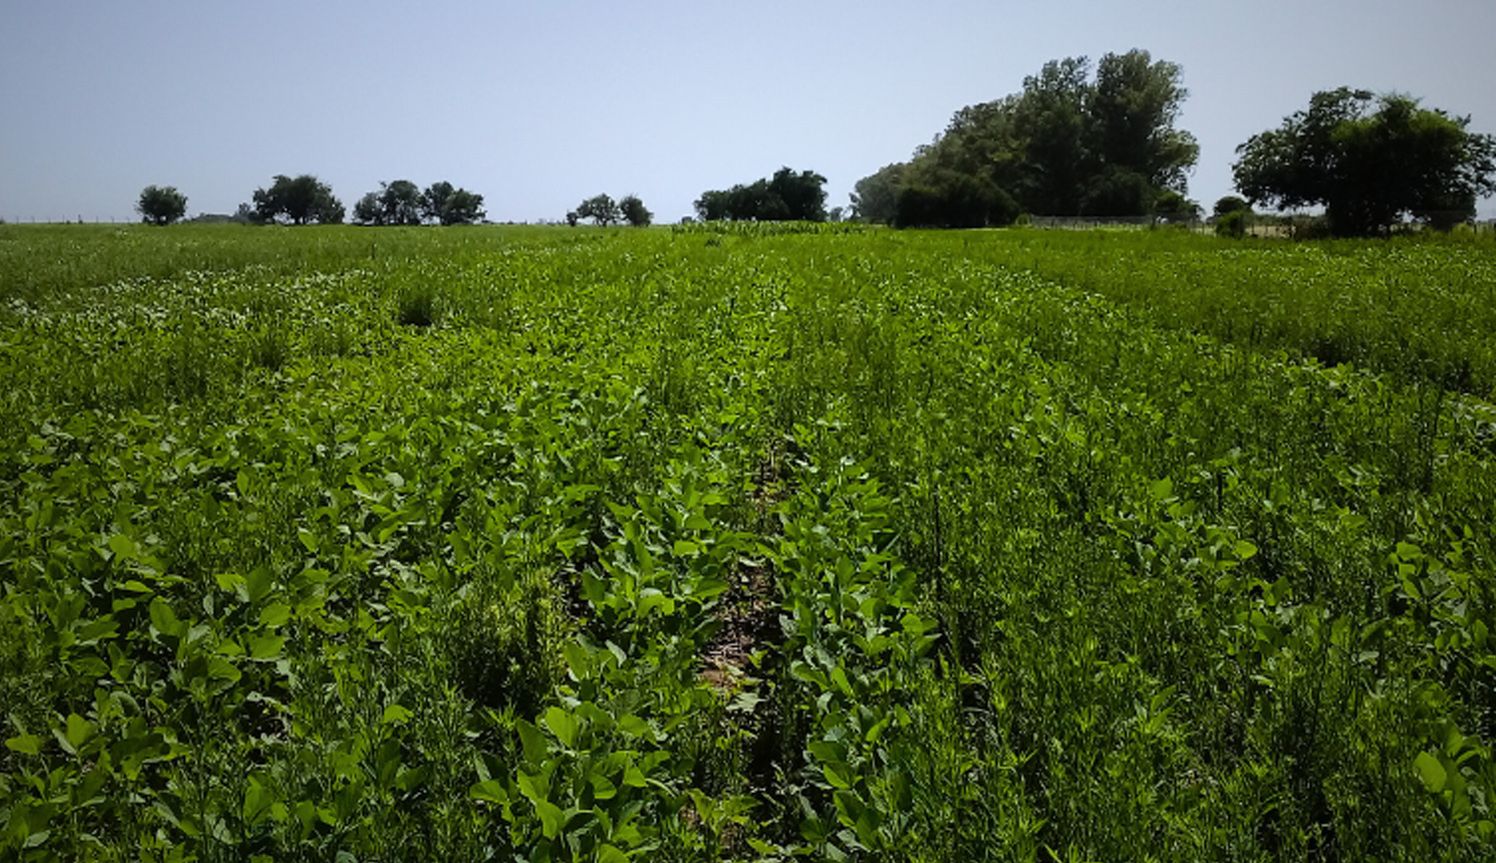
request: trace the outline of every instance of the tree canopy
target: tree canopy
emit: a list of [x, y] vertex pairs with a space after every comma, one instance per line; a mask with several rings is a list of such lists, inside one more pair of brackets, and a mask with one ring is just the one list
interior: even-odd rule
[[608, 226], [616, 223], [622, 218], [622, 214], [617, 203], [608, 194], [598, 194], [582, 202], [574, 212], [579, 218], [591, 218], [598, 226]]
[[423, 217], [422, 208], [423, 201], [420, 189], [416, 184], [408, 180], [401, 179], [381, 184], [380, 191], [367, 193], [353, 207], [354, 222], [367, 225], [420, 225]]
[[800, 221], [823, 222], [827, 217], [825, 206], [826, 195], [824, 188], [827, 178], [811, 170], [796, 172], [788, 167], [782, 167], [769, 178], [757, 180], [749, 184], [738, 184], [726, 190], [708, 190], [694, 204], [700, 218], [709, 221], [721, 220], [744, 221]]
[[420, 206], [423, 217], [429, 220], [440, 222], [451, 197], [456, 190], [451, 182], [443, 180], [431, 184], [422, 192]]
[[1441, 110], [1422, 108], [1413, 97], [1342, 88], [1313, 94], [1308, 108], [1286, 118], [1280, 128], [1259, 133], [1238, 148], [1239, 161], [1232, 167], [1237, 188], [1251, 203], [1283, 209], [1323, 205], [1331, 233], [1345, 237], [1383, 233], [1409, 217], [1440, 228], [1474, 217], [1476, 199], [1496, 192], [1496, 137], [1469, 132], [1469, 118], [1454, 117]]
[[648, 227], [652, 222], [653, 215], [638, 196], [631, 194], [619, 199], [618, 206], [623, 218], [631, 227]]
[[960, 109], [933, 143], [919, 148], [908, 162], [888, 165], [857, 183], [853, 201], [857, 218], [902, 225], [963, 226], [1005, 224], [1022, 212], [1044, 215], [1136, 216], [1153, 214], [1161, 202], [1171, 215], [1190, 211], [1185, 177], [1198, 158], [1198, 146], [1192, 134], [1174, 127], [1186, 94], [1179, 65], [1153, 58], [1144, 50], [1107, 55], [1093, 67], [1085, 57], [1047, 62], [1038, 73], [1025, 79], [1022, 92]]
[[883, 167], [873, 174], [858, 181], [851, 196], [853, 218], [874, 223], [891, 224], [896, 215], [898, 194], [904, 183], [904, 176], [909, 167], [908, 163], [894, 163]]
[[285, 175], [276, 175], [270, 187], [255, 190], [252, 201], [256, 220], [261, 222], [286, 221], [298, 225], [313, 223], [336, 224], [343, 222], [345, 213], [343, 204], [333, 195], [330, 187], [312, 175], [302, 175], [292, 178]]
[[483, 196], [455, 187], [449, 181], [441, 181], [431, 184], [424, 191], [408, 179], [381, 183], [381, 190], [367, 193], [354, 207], [354, 222], [365, 225], [419, 225], [425, 222], [436, 222], [443, 225], [468, 224], [481, 220], [485, 215], [483, 208]]
[[187, 198], [174, 187], [168, 186], [164, 187], [149, 185], [142, 190], [135, 206], [136, 211], [141, 215], [143, 222], [156, 225], [167, 225], [182, 218], [186, 214]]
[[1213, 209], [1213, 215], [1218, 218], [1237, 212], [1251, 213], [1251, 204], [1243, 198], [1232, 195], [1228, 195], [1216, 200]]
[[483, 206], [484, 200], [483, 195], [458, 187], [444, 198], [435, 217], [440, 224], [445, 225], [473, 224], [482, 220], [487, 216]]
[[438, 181], [427, 187], [421, 196], [421, 210], [425, 218], [443, 225], [473, 224], [485, 218], [486, 214], [483, 208], [484, 196], [456, 186], [447, 181]]
[[1199, 203], [1189, 199], [1183, 194], [1173, 190], [1167, 190], [1157, 197], [1154, 207], [1154, 216], [1163, 221], [1171, 223], [1185, 223], [1197, 221], [1203, 213], [1203, 209]]

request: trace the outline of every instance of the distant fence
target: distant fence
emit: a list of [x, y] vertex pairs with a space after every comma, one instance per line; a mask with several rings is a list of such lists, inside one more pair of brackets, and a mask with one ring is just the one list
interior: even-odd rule
[[[1154, 228], [1171, 228], [1199, 233], [1214, 233], [1214, 221], [1199, 219], [1173, 221], [1153, 216], [1109, 217], [1079, 216], [1075, 217], [1031, 216], [1019, 222], [1036, 228], [1066, 230], [1142, 230]], [[1265, 215], [1257, 218], [1248, 225], [1247, 232], [1250, 236], [1288, 238], [1322, 235], [1323, 231], [1321, 219], [1311, 216], [1281, 216]], [[1459, 233], [1472, 233], [1484, 237], [1496, 237], [1496, 220], [1487, 220], [1460, 223], [1454, 230]], [[1426, 230], [1421, 224], [1411, 223], [1396, 229], [1400, 233], [1414, 233]]]
[[17, 218], [9, 216], [0, 216], [0, 224], [21, 225], [123, 225], [143, 224], [139, 218], [128, 219], [122, 218], [92, 218], [86, 219], [79, 217], [72, 219], [56, 219], [29, 217], [23, 218]]
[[[1030, 216], [1027, 223], [1033, 227], [1052, 229], [1081, 230], [1102, 229], [1142, 229], [1170, 223], [1158, 218], [1150, 216], [1120, 217], [1076, 217]], [[1204, 223], [1196, 221], [1175, 223], [1185, 227], [1194, 227]]]

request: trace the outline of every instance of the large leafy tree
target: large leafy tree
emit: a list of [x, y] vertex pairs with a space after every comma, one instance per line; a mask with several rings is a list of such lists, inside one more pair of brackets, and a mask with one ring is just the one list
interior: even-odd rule
[[[1187, 191], [1186, 176], [1198, 158], [1198, 145], [1188, 132], [1175, 128], [1186, 93], [1179, 65], [1154, 59], [1144, 50], [1104, 56], [1094, 70], [1086, 57], [1047, 62], [1037, 74], [1026, 78], [1020, 93], [959, 109], [935, 143], [919, 148], [909, 162], [889, 165], [859, 183], [854, 198], [859, 217], [869, 221], [906, 223], [916, 213], [926, 225], [968, 225], [985, 210], [985, 224], [1000, 224], [1022, 211], [1043, 215], [1135, 216], [1153, 214], [1162, 202], [1168, 207]], [[916, 189], [909, 201], [920, 206], [899, 208], [896, 201], [904, 188]]]
[[1023, 164], [1019, 173], [1018, 194], [1032, 212], [1050, 215], [1071, 215], [1079, 213], [1094, 166], [1086, 109], [1090, 93], [1088, 61], [1083, 57], [1047, 62], [1039, 75], [1027, 78], [1020, 98], [1013, 103], [1015, 131], [1022, 143]]
[[450, 198], [456, 190], [452, 183], [445, 181], [439, 181], [429, 185], [422, 193], [421, 204], [421, 209], [423, 217], [429, 220], [439, 222]]
[[381, 184], [380, 191], [367, 193], [354, 207], [354, 220], [360, 224], [379, 225], [419, 225], [422, 220], [422, 196], [419, 187], [411, 181], [401, 179]]
[[447, 225], [473, 224], [485, 218], [486, 214], [483, 207], [484, 199], [482, 195], [459, 187], [454, 189], [446, 196], [436, 217], [440, 224]]
[[142, 190], [135, 206], [143, 221], [149, 224], [160, 225], [167, 225], [182, 218], [186, 214], [187, 198], [174, 187], [168, 186], [164, 187], [149, 185]]
[[605, 226], [617, 223], [622, 217], [618, 204], [608, 194], [599, 194], [583, 201], [574, 212], [581, 218], [591, 218], [596, 225]]
[[342, 223], [345, 213], [343, 205], [332, 193], [331, 188], [312, 175], [301, 175], [294, 178], [277, 174], [269, 188], [256, 189], [252, 197], [256, 221], [262, 222], [285, 221], [298, 225], [314, 223], [331, 224]]
[[907, 163], [893, 163], [858, 181], [851, 196], [853, 218], [867, 222], [887, 224], [893, 222], [896, 213], [898, 192], [904, 183], [904, 175], [908, 168]]
[[367, 193], [355, 203], [352, 209], [352, 218], [354, 223], [360, 225], [383, 225], [383, 216], [379, 193], [371, 191]]
[[770, 194], [782, 202], [788, 219], [800, 221], [825, 222], [827, 216], [825, 207], [826, 195], [824, 188], [828, 178], [810, 170], [796, 172], [787, 167], [783, 167], [774, 173], [768, 184]]
[[693, 204], [699, 218], [704, 221], [715, 221], [728, 219], [732, 206], [732, 190], [707, 190]]
[[642, 200], [638, 196], [630, 194], [625, 196], [619, 200], [618, 206], [624, 220], [634, 227], [648, 227], [652, 222], [653, 214], [647, 208]]
[[1091, 125], [1093, 157], [1106, 166], [1122, 168], [1141, 176], [1153, 188], [1185, 193], [1187, 171], [1198, 159], [1198, 144], [1190, 133], [1174, 128], [1187, 92], [1183, 85], [1181, 66], [1164, 61], [1153, 61], [1148, 52], [1135, 50], [1122, 55], [1108, 54], [1099, 61], [1087, 109]]
[[1496, 137], [1469, 132], [1469, 117], [1454, 117], [1441, 110], [1421, 108], [1416, 99], [1400, 95], [1381, 95], [1345, 87], [1313, 94], [1308, 108], [1289, 116], [1280, 127], [1254, 136], [1238, 148], [1239, 160], [1233, 168], [1236, 186], [1250, 202], [1284, 209], [1323, 205], [1331, 232], [1345, 237], [1380, 234], [1410, 217], [1441, 228], [1474, 216], [1476, 200], [1496, 192]]
[[483, 196], [453, 185], [447, 181], [438, 181], [430, 185], [421, 193], [419, 209], [423, 218], [444, 225], [471, 224], [483, 219], [486, 215], [483, 209]]

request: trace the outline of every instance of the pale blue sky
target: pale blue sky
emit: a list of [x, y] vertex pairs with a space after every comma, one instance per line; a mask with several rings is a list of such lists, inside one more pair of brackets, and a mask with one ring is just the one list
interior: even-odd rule
[[699, 192], [765, 176], [783, 164], [826, 174], [833, 204], [845, 204], [854, 181], [929, 140], [960, 106], [1010, 94], [1048, 59], [1142, 48], [1183, 65], [1190, 96], [1180, 122], [1202, 142], [1190, 193], [1207, 204], [1229, 191], [1234, 146], [1304, 105], [1312, 91], [1342, 85], [1409, 92], [1451, 112], [1473, 115], [1476, 130], [1496, 133], [1496, 1], [1428, 0], [1032, 2], [741, 2], [309, 2], [0, 0], [0, 219], [131, 219], [134, 198], [146, 183], [173, 184], [189, 196], [189, 212], [230, 212], [275, 173], [316, 173], [348, 204], [385, 179], [449, 180], [483, 194], [493, 220], [553, 220], [594, 192], [637, 193], [666, 222], [687, 214]]

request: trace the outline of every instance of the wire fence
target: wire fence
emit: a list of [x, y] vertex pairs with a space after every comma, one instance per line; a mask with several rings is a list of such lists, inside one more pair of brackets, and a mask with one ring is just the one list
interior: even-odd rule
[[[1172, 220], [1154, 216], [1099, 217], [1089, 216], [1066, 217], [1046, 216], [1029, 216], [1023, 223], [1036, 228], [1062, 230], [1140, 230], [1168, 228], [1208, 234], [1215, 233], [1215, 221], [1211, 219]], [[1268, 238], [1310, 238], [1326, 236], [1326, 230], [1322, 217], [1301, 215], [1281, 216], [1264, 215], [1255, 218], [1244, 228], [1248, 236]], [[1470, 221], [1459, 218], [1460, 214], [1445, 214], [1444, 224], [1454, 224], [1453, 232], [1496, 238], [1496, 219]], [[1418, 233], [1432, 229], [1420, 223], [1410, 222], [1393, 229], [1397, 233]]]
[[[1028, 216], [1027, 221], [1030, 226], [1039, 228], [1073, 230], [1114, 229], [1139, 229], [1171, 224], [1157, 218], [1149, 216], [1119, 217], [1080, 217]], [[1195, 220], [1173, 223], [1183, 227], [1191, 227], [1204, 223]]]
[[139, 218], [85, 218], [81, 216], [71, 219], [0, 216], [0, 224], [17, 225], [130, 225], [143, 223]]
[[[58, 218], [27, 216], [23, 217], [14, 217], [10, 215], [0, 214], [0, 224], [21, 225], [114, 225], [118, 226], [137, 225], [146, 223], [138, 216], [128, 217], [115, 216], [109, 217], [84, 217], [80, 215], [73, 218]], [[230, 214], [201, 213], [195, 216], [180, 218], [177, 223], [229, 223], [245, 221]]]

